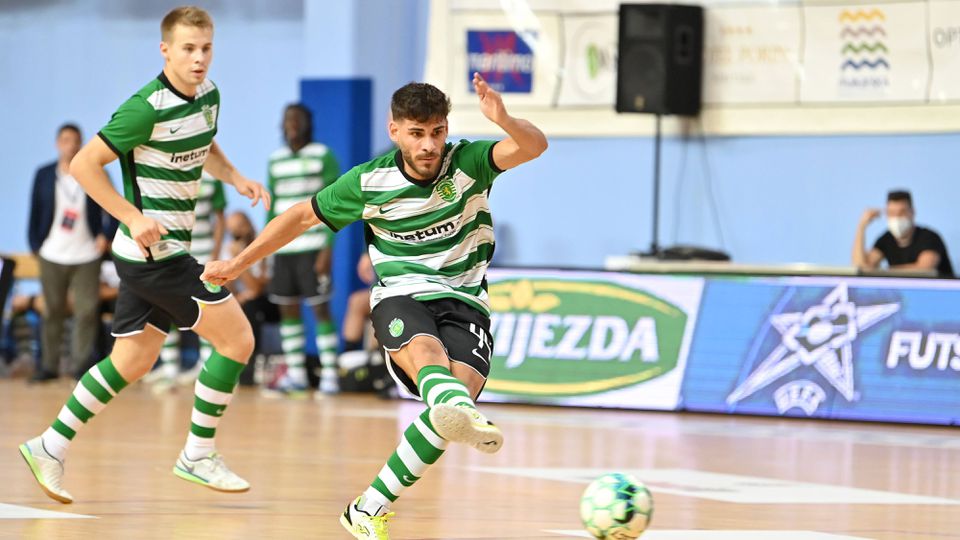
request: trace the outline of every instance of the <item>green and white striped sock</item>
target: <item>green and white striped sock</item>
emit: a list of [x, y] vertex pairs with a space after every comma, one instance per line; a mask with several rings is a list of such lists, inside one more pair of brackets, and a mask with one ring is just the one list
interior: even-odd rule
[[338, 343], [338, 339], [336, 327], [332, 321], [319, 321], [316, 326], [316, 342], [321, 368], [327, 370], [336, 368], [336, 360]]
[[51, 455], [62, 461], [70, 444], [78, 431], [94, 416], [102, 411], [110, 400], [128, 384], [119, 374], [108, 356], [85, 373], [53, 423], [42, 435], [44, 446]]
[[437, 365], [429, 365], [422, 368], [418, 373], [418, 387], [421, 397], [428, 407], [432, 408], [438, 404], [444, 403], [454, 405], [459, 405], [476, 408], [467, 388], [464, 384], [453, 376], [448, 368]]
[[385, 464], [374, 481], [364, 493], [359, 505], [360, 509], [372, 515], [384, 515], [391, 503], [397, 500], [401, 493], [422, 477], [428, 467], [436, 462], [446, 449], [447, 442], [436, 433], [429, 419], [429, 409], [427, 409], [405, 430], [398, 447]]
[[294, 383], [306, 386], [307, 382], [307, 376], [305, 364], [305, 355], [304, 351], [305, 345], [304, 328], [301, 320], [297, 319], [285, 319], [281, 321], [280, 331], [281, 335], [281, 344], [284, 355], [288, 376]]
[[214, 350], [201, 371], [195, 385], [195, 400], [191, 418], [191, 425], [184, 451], [187, 458], [192, 460], [199, 459], [215, 451], [214, 439], [217, 426], [225, 410], [233, 398], [233, 391], [245, 366], [240, 363], [226, 357]]

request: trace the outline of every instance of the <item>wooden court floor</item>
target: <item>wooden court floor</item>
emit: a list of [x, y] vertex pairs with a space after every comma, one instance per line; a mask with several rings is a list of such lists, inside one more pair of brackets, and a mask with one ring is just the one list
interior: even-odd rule
[[[483, 410], [503, 427], [507, 439], [501, 453], [488, 457], [468, 448], [454, 447], [394, 506], [393, 539], [451, 539], [576, 538], [580, 532], [577, 510], [580, 493], [590, 479], [606, 471], [630, 471], [649, 484], [656, 504], [653, 526], [643, 539], [729, 540], [960, 539], [960, 440], [955, 429], [699, 415], [488, 405]], [[221, 494], [181, 481], [170, 472], [186, 433], [191, 405], [190, 393], [156, 396], [141, 384], [128, 388], [77, 437], [67, 463], [65, 486], [77, 500], [70, 506], [47, 500], [36, 485], [16, 450], [17, 444], [43, 430], [72, 389], [68, 382], [36, 387], [18, 381], [0, 380], [0, 539], [147, 539], [348, 538], [336, 521], [345, 504], [365, 488], [394, 448], [401, 430], [420, 412], [420, 405], [348, 394], [318, 401], [275, 401], [246, 389], [235, 400], [221, 425], [218, 446], [234, 470], [251, 480], [252, 491], [238, 495]]]

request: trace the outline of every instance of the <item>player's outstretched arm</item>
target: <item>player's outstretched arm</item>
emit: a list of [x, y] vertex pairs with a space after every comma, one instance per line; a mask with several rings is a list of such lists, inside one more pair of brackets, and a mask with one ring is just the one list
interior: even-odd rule
[[263, 185], [247, 178], [242, 175], [227, 158], [215, 140], [211, 144], [209, 155], [203, 168], [215, 178], [233, 186], [241, 194], [252, 200], [251, 206], [256, 206], [257, 202], [262, 200], [265, 208], [270, 209], [270, 194]]
[[84, 189], [87, 194], [105, 210], [128, 228], [134, 241], [138, 244], [144, 256], [148, 256], [147, 248], [154, 243], [160, 241], [162, 235], [168, 232], [164, 227], [153, 220], [144, 216], [139, 210], [116, 191], [104, 170], [104, 166], [116, 159], [117, 155], [98, 135], [85, 145], [72, 160], [70, 166], [70, 173]]
[[256, 239], [235, 257], [226, 261], [214, 261], [207, 264], [200, 279], [217, 285], [221, 285], [237, 277], [253, 264], [276, 251], [281, 247], [298, 237], [308, 229], [320, 223], [319, 219], [313, 209], [311, 202], [307, 200], [297, 204], [270, 221]]
[[512, 168], [538, 157], [546, 150], [548, 145], [546, 137], [541, 130], [528, 121], [512, 117], [507, 113], [500, 94], [491, 88], [479, 73], [474, 73], [473, 84], [475, 91], [478, 96], [481, 112], [489, 119], [506, 132], [508, 138], [501, 141], [496, 144], [493, 151], [493, 159], [498, 168], [505, 170]]

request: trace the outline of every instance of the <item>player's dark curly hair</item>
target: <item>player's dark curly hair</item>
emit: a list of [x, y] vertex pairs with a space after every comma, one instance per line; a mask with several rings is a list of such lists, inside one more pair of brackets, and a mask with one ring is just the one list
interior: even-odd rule
[[394, 121], [409, 119], [419, 122], [425, 122], [436, 119], [444, 119], [449, 115], [451, 108], [451, 103], [449, 99], [444, 93], [434, 86], [426, 83], [419, 83], [411, 82], [397, 90], [392, 96], [391, 105], [391, 110]]
[[302, 103], [290, 103], [285, 107], [285, 111], [295, 111], [301, 114], [304, 120], [303, 131], [308, 141], [312, 139], [313, 135], [313, 116], [311, 111]]

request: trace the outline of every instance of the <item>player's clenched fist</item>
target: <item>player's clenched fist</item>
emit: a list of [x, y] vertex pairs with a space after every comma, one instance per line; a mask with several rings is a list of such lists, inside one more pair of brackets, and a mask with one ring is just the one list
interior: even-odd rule
[[168, 232], [164, 227], [154, 220], [141, 214], [133, 219], [128, 225], [132, 239], [137, 243], [144, 257], [148, 257], [150, 255], [147, 250], [152, 245], [160, 241], [163, 235], [168, 234]]
[[239, 274], [231, 263], [233, 261], [211, 261], [206, 264], [200, 279], [205, 282], [221, 286], [230, 281], [236, 278]]

